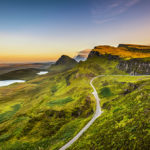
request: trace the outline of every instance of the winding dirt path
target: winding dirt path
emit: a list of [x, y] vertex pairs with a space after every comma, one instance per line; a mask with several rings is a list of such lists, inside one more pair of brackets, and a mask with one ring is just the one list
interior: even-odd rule
[[[77, 135], [66, 144], [61, 148], [58, 150], [65, 150], [69, 147], [83, 134], [93, 123], [102, 113], [100, 105], [100, 98], [99, 98], [96, 90], [93, 84], [92, 83], [96, 78], [106, 76], [133, 76], [131, 75], [100, 75], [91, 79], [90, 84], [93, 89], [94, 90], [92, 94], [93, 94], [96, 100], [96, 110], [93, 117], [92, 118], [85, 126]], [[150, 75], [135, 75], [138, 76], [150, 76]]]
[[[96, 78], [101, 77], [99, 76], [92, 78], [90, 82], [91, 87], [92, 85], [93, 90], [94, 90], [92, 94], [93, 94], [96, 100], [96, 110], [94, 116], [92, 118], [84, 127], [77, 135], [66, 144], [61, 148], [58, 150], [65, 150], [69, 147], [83, 134], [93, 123], [102, 113], [100, 105], [100, 98], [99, 98], [96, 90], [92, 83]], [[103, 76], [105, 75], [100, 75]]]

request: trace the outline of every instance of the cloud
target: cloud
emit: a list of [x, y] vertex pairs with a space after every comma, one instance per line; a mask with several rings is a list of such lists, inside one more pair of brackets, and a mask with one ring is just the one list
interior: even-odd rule
[[103, 24], [114, 20], [120, 15], [124, 13], [129, 9], [135, 5], [142, 0], [115, 0], [115, 3], [114, 0], [110, 0], [109, 2], [107, 1], [108, 2], [104, 2], [97, 0], [95, 0], [96, 3], [94, 5], [91, 11], [94, 23], [101, 24]]
[[109, 18], [107, 19], [100, 20], [98, 19], [94, 20], [94, 23], [98, 24], [102, 24], [115, 20], [114, 18]]
[[110, 8], [114, 8], [118, 7], [120, 3], [113, 3], [109, 5]]
[[133, 0], [129, 1], [126, 5], [128, 7], [130, 7], [134, 5], [140, 1], [141, 0]]
[[82, 50], [78, 52], [78, 55], [81, 55], [87, 57], [91, 50], [92, 49], [84, 49], [86, 50]]

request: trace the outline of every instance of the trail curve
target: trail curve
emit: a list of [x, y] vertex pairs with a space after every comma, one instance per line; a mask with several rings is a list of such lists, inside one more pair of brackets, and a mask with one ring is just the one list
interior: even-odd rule
[[[96, 90], [93, 84], [92, 83], [96, 78], [106, 76], [135, 76], [133, 75], [100, 75], [91, 79], [90, 84], [93, 89], [94, 90], [92, 94], [94, 95], [96, 102], [96, 110], [92, 118], [84, 127], [85, 128], [82, 128], [80, 132], [72, 139], [62, 147], [58, 150], [65, 150], [69, 147], [83, 134], [93, 123], [102, 113], [100, 105], [100, 98], [99, 98]], [[150, 75], [135, 75], [138, 76], [150, 76]]]
[[[62, 147], [58, 150], [65, 150], [69, 147], [83, 134], [93, 123], [102, 113], [100, 105], [100, 98], [99, 98], [96, 90], [93, 84], [91, 83], [97, 78], [101, 76], [97, 76], [97, 77], [92, 78], [90, 82], [90, 84], [93, 89], [94, 90], [92, 94], [94, 95], [96, 102], [96, 110], [92, 118], [84, 127], [85, 128], [82, 128], [80, 132], [72, 139]], [[105, 75], [100, 75], [103, 76]]]

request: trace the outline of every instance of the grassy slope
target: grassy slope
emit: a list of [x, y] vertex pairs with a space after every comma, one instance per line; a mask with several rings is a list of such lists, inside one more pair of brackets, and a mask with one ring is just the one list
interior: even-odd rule
[[25, 83], [11, 85], [7, 87], [0, 88], [0, 122], [0, 144], [2, 149], [20, 150], [21, 149], [32, 149], [32, 150], [41, 148], [48, 149], [57, 149], [67, 142], [70, 139], [86, 124], [93, 114], [95, 107], [95, 103], [93, 95], [91, 94], [92, 90], [89, 84], [91, 77], [95, 76], [99, 74], [114, 74], [118, 73], [122, 74], [122, 72], [116, 69], [117, 62], [113, 61], [111, 62], [105, 59], [100, 59], [96, 57], [90, 59], [86, 62], [82, 62], [72, 69], [66, 72], [60, 73], [58, 74], [50, 73], [46, 75], [38, 77], [32, 80]]
[[129, 50], [129, 51], [136, 52], [149, 53], [150, 51], [150, 46], [142, 45], [128, 44], [120, 44], [119, 47], [123, 47]]
[[129, 149], [135, 150], [134, 149], [139, 150], [148, 149], [150, 146], [150, 128], [149, 124], [150, 120], [150, 95], [149, 97], [150, 85], [149, 87], [150, 77], [114, 77], [109, 76], [105, 77], [102, 77], [95, 80], [94, 84], [96, 88], [101, 99], [101, 105], [104, 112], [81, 138], [68, 149], [73, 149], [77, 150], [82, 149], [88, 150], [89, 149], [120, 149], [124, 150]]
[[[92, 95], [89, 94], [91, 89], [85, 79], [76, 82], [80, 82], [80, 86], [73, 82], [67, 86], [66, 78], [64, 74], [60, 75], [56, 75], [55, 77], [48, 76], [39, 77], [33, 80], [23, 84], [16, 84], [0, 89], [1, 93], [0, 101], [1, 111], [0, 117], [1, 121], [0, 128], [0, 141], [3, 149], [38, 149], [38, 147], [43, 147], [45, 148], [52, 147], [59, 143], [57, 146], [62, 145], [78, 131], [80, 130], [88, 120], [93, 112], [94, 105]], [[13, 108], [19, 106], [18, 110]], [[68, 132], [68, 127], [70, 129]], [[78, 94], [75, 93], [78, 91]]]
[[106, 75], [113, 74], [126, 74], [122, 71], [118, 70], [116, 66], [118, 65], [118, 61], [116, 60], [108, 60], [107, 58], [103, 57], [100, 58], [96, 56], [95, 56], [91, 58], [90, 57], [87, 61], [83, 62], [80, 62], [78, 66], [79, 66], [78, 69], [79, 74], [82, 76], [83, 73], [84, 75], [86, 71], [86, 74], [88, 74], [92, 76], [103, 75], [108, 74]]
[[[92, 50], [95, 51], [96, 51], [100, 53], [101, 54], [107, 54], [116, 55], [122, 58], [145, 58], [150, 57], [150, 50], [149, 50], [146, 52], [143, 51], [143, 47], [140, 48], [136, 46], [132, 45], [132, 48], [135, 48], [135, 50], [130, 50], [131, 46], [127, 48], [125, 47], [119, 47], [115, 48], [117, 47], [107, 46], [97, 46]], [[147, 47], [148, 49], [150, 48], [148, 47]]]

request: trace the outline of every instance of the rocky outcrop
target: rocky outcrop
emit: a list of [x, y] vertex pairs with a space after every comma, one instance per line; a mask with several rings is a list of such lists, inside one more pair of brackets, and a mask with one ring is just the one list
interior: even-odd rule
[[[118, 69], [126, 72], [132, 75], [150, 75], [150, 58], [148, 57], [150, 53], [148, 53], [150, 50], [150, 46], [139, 45], [121, 44], [117, 47], [121, 49], [118, 49], [113, 47], [107, 46], [98, 46], [93, 49], [90, 53], [88, 57], [88, 58], [97, 57], [102, 58], [106, 58], [111, 61], [112, 60], [118, 61], [118, 65], [117, 67]], [[137, 54], [138, 51], [142, 52], [140, 53], [136, 56], [137, 58], [132, 57], [132, 55]], [[133, 52], [129, 54], [131, 55], [127, 55], [129, 51], [131, 51]], [[143, 57], [141, 59], [141, 53], [144, 53]], [[146, 54], [147, 58], [145, 56]], [[122, 57], [125, 56], [127, 57]]]
[[103, 56], [97, 51], [91, 51], [88, 56], [88, 58], [90, 58], [96, 56]]
[[68, 65], [72, 64], [70, 65], [77, 64], [76, 60], [73, 60], [75, 59], [68, 57], [70, 56], [63, 55], [56, 61], [55, 65]]
[[143, 75], [141, 74], [146, 75], [150, 75], [150, 61], [143, 61], [143, 59], [132, 59], [130, 60], [125, 61], [120, 61], [118, 66], [116, 67], [119, 69], [128, 73], [132, 75]]
[[89, 58], [96, 56], [103, 58], [101, 57], [105, 58], [104, 57], [108, 59], [109, 60], [120, 60], [121, 58], [120, 57], [116, 55], [106, 54], [101, 54], [100, 52], [96, 51], [91, 51], [88, 57]]

